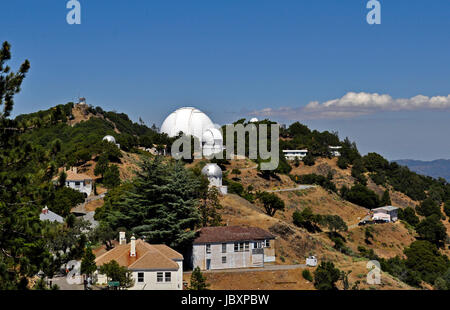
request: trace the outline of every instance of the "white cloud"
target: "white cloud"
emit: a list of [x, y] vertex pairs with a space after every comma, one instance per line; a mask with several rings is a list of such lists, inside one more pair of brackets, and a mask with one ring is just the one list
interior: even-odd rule
[[411, 98], [403, 98], [395, 99], [386, 94], [371, 93], [359, 92], [361, 93], [349, 92], [340, 98], [331, 100], [321, 103], [314, 101], [303, 107], [283, 107], [275, 109], [269, 108], [251, 112], [250, 115], [264, 117], [277, 117], [289, 120], [304, 119], [316, 119], [325, 118], [329, 119], [344, 118], [352, 118], [384, 111], [403, 111], [426, 110], [435, 110], [450, 109], [450, 95], [446, 96], [439, 96], [431, 97], [420, 95], [415, 96]]

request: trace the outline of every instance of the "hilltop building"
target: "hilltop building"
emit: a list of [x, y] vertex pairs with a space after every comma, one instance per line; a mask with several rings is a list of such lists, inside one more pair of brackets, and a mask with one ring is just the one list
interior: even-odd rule
[[175, 137], [181, 133], [192, 136], [198, 139], [202, 147], [203, 156], [210, 156], [216, 153], [219, 153], [223, 151], [223, 137], [221, 132], [216, 127], [211, 120], [206, 114], [195, 108], [191, 107], [184, 107], [178, 109], [169, 115], [164, 121], [161, 127], [161, 133], [165, 133], [170, 137]]
[[396, 222], [398, 219], [398, 207], [390, 206], [383, 206], [385, 207], [381, 207], [373, 209], [372, 208], [372, 212], [374, 212], [372, 219], [375, 220], [385, 220], [388, 222]]
[[254, 227], [226, 226], [220, 226], [218, 227], [204, 227], [199, 232], [199, 236], [193, 241], [192, 260], [193, 268], [198, 267], [203, 270], [241, 268], [254, 267], [263, 267], [265, 262], [275, 262], [275, 236], [268, 232], [260, 228]]
[[206, 165], [205, 165], [202, 170], [202, 174], [206, 176], [208, 178], [209, 182], [209, 186], [212, 186], [217, 187], [220, 193], [224, 195], [227, 194], [227, 186], [223, 186], [222, 183], [222, 171], [220, 167], [216, 164], [214, 163], [210, 163]]
[[104, 141], [114, 144], [120, 149], [120, 144], [116, 143], [116, 139], [112, 136], [110, 135], [105, 136], [102, 140], [103, 141]]
[[306, 149], [302, 149], [300, 150], [283, 150], [283, 153], [286, 159], [289, 160], [295, 160], [296, 158], [301, 159], [302, 159], [307, 156], [308, 152], [308, 150]]
[[[183, 286], [183, 256], [168, 246], [161, 244], [156, 245], [150, 244], [140, 239], [136, 240], [134, 236], [131, 237], [130, 243], [126, 243], [125, 235], [123, 232], [119, 234], [119, 244], [113, 249], [98, 256], [95, 260], [97, 266], [99, 267], [114, 260], [121, 266], [128, 268], [132, 273], [132, 277], [134, 280], [134, 284], [131, 290], [182, 290]], [[97, 273], [97, 284], [106, 284], [108, 281], [107, 276]]]
[[341, 155], [340, 151], [342, 148], [342, 146], [329, 146], [329, 149], [332, 156], [336, 157], [340, 157]]
[[[90, 176], [83, 174], [77, 172], [77, 167], [73, 167], [71, 170], [63, 171], [65, 172], [67, 177], [66, 176], [65, 186], [76, 190], [85, 194], [86, 197], [90, 196], [93, 190], [93, 180]], [[54, 177], [53, 181], [55, 184], [58, 180], [58, 177]]]

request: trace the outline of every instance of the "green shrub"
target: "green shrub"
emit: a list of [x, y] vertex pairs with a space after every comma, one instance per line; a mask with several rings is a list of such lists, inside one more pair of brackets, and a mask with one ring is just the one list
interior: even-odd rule
[[307, 269], [305, 269], [302, 271], [302, 275], [304, 279], [310, 282], [313, 282], [313, 278], [311, 272]]

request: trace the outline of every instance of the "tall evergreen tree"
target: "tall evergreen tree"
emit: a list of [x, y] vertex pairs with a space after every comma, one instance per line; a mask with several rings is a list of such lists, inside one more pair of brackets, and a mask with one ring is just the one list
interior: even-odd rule
[[[0, 112], [0, 289], [26, 288], [27, 277], [35, 275], [43, 267], [42, 263], [48, 260], [49, 255], [45, 248], [45, 242], [41, 237], [41, 227], [38, 215], [43, 205], [45, 200], [49, 198], [50, 185], [47, 181], [52, 177], [55, 167], [48, 160], [43, 152], [37, 153], [30, 144], [24, 144], [20, 138], [20, 133], [27, 129], [9, 118], [14, 105], [14, 95], [18, 93], [24, 78], [30, 67], [30, 63], [26, 60], [20, 67], [19, 72], [12, 72], [10, 67], [5, 63], [11, 59], [11, 45], [5, 41], [0, 49], [0, 108], [3, 108]], [[32, 159], [37, 163], [35, 168], [37, 173], [25, 173], [24, 169]]]
[[162, 157], [158, 157], [153, 160], [144, 159], [139, 172], [131, 190], [126, 192], [123, 199], [104, 217], [110, 220], [110, 225], [115, 229], [122, 226], [153, 243], [163, 243], [180, 250], [195, 237], [194, 227], [200, 222], [200, 216], [198, 210], [200, 180], [192, 172], [188, 170], [180, 163], [164, 163]]
[[381, 201], [381, 205], [384, 206], [388, 206], [392, 204], [391, 201], [390, 194], [388, 189], [387, 188], [383, 194]]
[[95, 262], [95, 258], [96, 258], [92, 251], [93, 250], [89, 247], [85, 249], [85, 252], [82, 258], [81, 265], [81, 273], [87, 275], [92, 275], [97, 269], [96, 263]]

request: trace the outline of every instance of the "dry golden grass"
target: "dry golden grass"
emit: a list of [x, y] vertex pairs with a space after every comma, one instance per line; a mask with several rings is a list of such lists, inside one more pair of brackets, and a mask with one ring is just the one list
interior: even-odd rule
[[[341, 234], [347, 239], [347, 244], [353, 251], [357, 252], [357, 246], [363, 246], [369, 249], [373, 249], [378, 256], [385, 258], [391, 258], [398, 255], [402, 257], [404, 248], [410, 245], [415, 240], [413, 231], [409, 231], [402, 223], [398, 222], [397, 223], [375, 224], [377, 225], [360, 226], [350, 230], [346, 233]], [[365, 233], [366, 227], [370, 229], [373, 236], [373, 241], [371, 238], [369, 245], [365, 241]]]
[[[303, 268], [289, 270], [244, 272], [222, 272], [204, 273], [207, 282], [210, 286], [209, 289], [216, 290], [314, 290], [313, 284], [302, 277]], [[184, 281], [190, 282], [190, 274], [184, 274]]]

